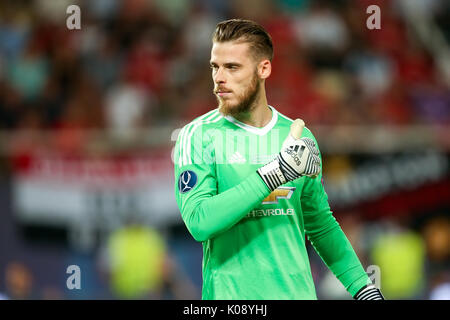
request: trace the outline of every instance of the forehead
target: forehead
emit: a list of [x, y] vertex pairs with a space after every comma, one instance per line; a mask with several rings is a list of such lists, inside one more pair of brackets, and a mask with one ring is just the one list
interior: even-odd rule
[[212, 47], [211, 54], [211, 61], [219, 64], [228, 62], [233, 61], [242, 63], [251, 62], [250, 46], [249, 42], [226, 41], [228, 42], [214, 42]]

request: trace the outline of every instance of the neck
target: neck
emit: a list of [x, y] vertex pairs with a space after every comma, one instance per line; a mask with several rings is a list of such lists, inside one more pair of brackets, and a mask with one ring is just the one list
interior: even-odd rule
[[272, 110], [268, 106], [267, 100], [264, 88], [263, 86], [261, 93], [258, 97], [254, 102], [253, 105], [250, 109], [250, 111], [233, 115], [235, 119], [239, 120], [239, 121], [251, 126], [256, 127], [263, 127], [269, 123], [272, 118]]

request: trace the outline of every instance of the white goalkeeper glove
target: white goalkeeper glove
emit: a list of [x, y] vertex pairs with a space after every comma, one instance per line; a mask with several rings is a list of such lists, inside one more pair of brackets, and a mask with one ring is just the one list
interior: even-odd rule
[[316, 177], [320, 172], [320, 161], [319, 152], [313, 140], [309, 138], [300, 138], [305, 124], [301, 119], [297, 119], [292, 123], [289, 135], [283, 143], [281, 150], [275, 159], [258, 169], [257, 171], [270, 190], [273, 191], [279, 186], [287, 182], [292, 181], [302, 176]]

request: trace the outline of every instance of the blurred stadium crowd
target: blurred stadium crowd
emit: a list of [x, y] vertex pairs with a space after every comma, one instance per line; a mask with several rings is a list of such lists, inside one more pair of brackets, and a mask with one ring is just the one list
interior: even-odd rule
[[[216, 23], [225, 18], [242, 16], [260, 21], [272, 35], [275, 45], [274, 68], [267, 85], [271, 103], [289, 116], [301, 114], [311, 124], [380, 123], [397, 124], [424, 123], [449, 124], [449, 99], [448, 84], [432, 56], [415, 36], [409, 32], [403, 14], [405, 1], [381, 1], [382, 29], [370, 33], [366, 26], [366, 8], [375, 1], [207, 1], [116, 1], [79, 1], [82, 15], [82, 30], [67, 30], [65, 8], [74, 1], [33, 1], [1, 1], [1, 79], [0, 96], [1, 128], [10, 129], [125, 128], [129, 126], [149, 126], [163, 122], [184, 122], [205, 112], [215, 105], [209, 68], [210, 38]], [[449, 40], [449, 10], [447, 1], [429, 1], [424, 8]]]
[[[443, 0], [423, 1], [403, 0], [378, 1], [364, 0], [250, 0], [244, 1], [196, 0], [97, 0], [93, 1], [47, 0], [0, 1], [0, 119], [2, 163], [2, 176], [9, 177], [15, 152], [47, 149], [51, 140], [59, 151], [82, 155], [91, 137], [86, 132], [105, 131], [119, 139], [127, 139], [133, 132], [163, 125], [177, 128], [216, 106], [209, 66], [211, 35], [218, 21], [234, 17], [244, 17], [260, 22], [273, 37], [275, 52], [272, 74], [266, 85], [269, 103], [289, 117], [302, 117], [311, 128], [318, 125], [446, 126], [450, 125], [450, 75], [439, 53], [446, 48], [430, 46], [413, 24], [425, 21], [436, 29], [446, 44], [450, 43], [450, 2]], [[338, 219], [365, 265], [375, 264], [381, 267], [384, 290], [387, 298], [409, 299], [450, 298], [449, 257], [449, 211], [432, 219], [393, 218], [380, 221], [367, 221], [352, 213], [343, 214]], [[184, 257], [182, 243], [190, 243], [188, 234], [180, 241], [165, 237], [153, 229], [126, 226], [112, 235], [109, 244], [116, 261], [100, 250], [85, 258], [87, 267], [109, 275], [123, 271], [127, 276], [118, 276], [111, 281], [112, 290], [101, 282], [99, 272], [93, 271], [89, 278], [102, 289], [93, 289], [83, 298], [198, 298], [201, 283], [200, 272], [201, 249], [192, 243], [193, 257]], [[77, 294], [39, 284], [33, 290], [33, 267], [19, 261], [11, 261], [5, 246], [0, 268], [0, 290], [9, 298], [78, 298]], [[320, 299], [348, 298], [317, 256], [311, 251], [312, 266]], [[368, 30], [366, 7], [375, 3], [381, 8], [381, 30]], [[81, 30], [68, 30], [66, 7], [77, 3], [81, 9]], [[140, 271], [125, 268], [119, 261], [134, 261]], [[411, 21], [411, 12], [418, 14], [422, 20]], [[46, 132], [55, 138], [41, 137], [38, 132]], [[7, 199], [9, 193], [2, 187], [2, 198]], [[185, 266], [195, 258], [197, 265]], [[143, 259], [132, 259], [132, 252]], [[3, 216], [1, 222], [14, 220]], [[9, 242], [4, 234], [2, 242]], [[137, 276], [130, 280], [130, 272]], [[46, 253], [54, 260], [56, 255]]]

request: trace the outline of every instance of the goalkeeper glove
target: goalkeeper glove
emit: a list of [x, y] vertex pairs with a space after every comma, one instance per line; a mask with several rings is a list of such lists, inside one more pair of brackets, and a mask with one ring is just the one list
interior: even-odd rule
[[380, 290], [373, 285], [372, 284], [366, 286], [359, 290], [357, 294], [354, 297], [355, 300], [385, 300]]
[[257, 171], [265, 183], [272, 192], [279, 186], [287, 182], [292, 181], [304, 175], [312, 177], [316, 177], [320, 171], [320, 163], [319, 152], [313, 140], [309, 138], [300, 138], [304, 127], [304, 123], [301, 119], [297, 119], [292, 123], [290, 133], [283, 143], [281, 150], [275, 159], [258, 169]]

